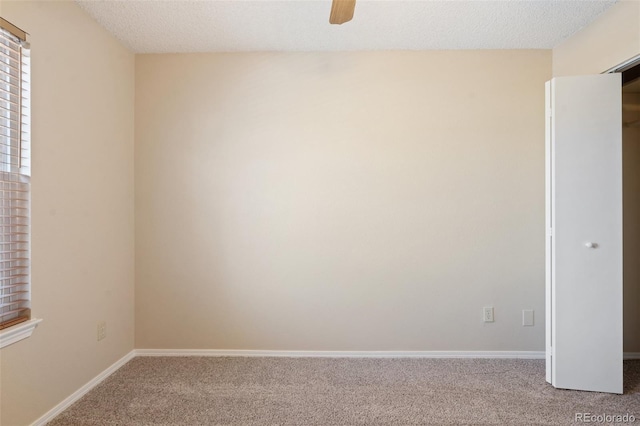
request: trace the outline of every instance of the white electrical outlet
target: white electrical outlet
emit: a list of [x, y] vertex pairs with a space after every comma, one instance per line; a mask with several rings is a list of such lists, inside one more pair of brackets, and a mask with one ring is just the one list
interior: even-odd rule
[[98, 323], [97, 328], [97, 340], [100, 341], [106, 338], [106, 321], [102, 321]]
[[483, 321], [486, 322], [494, 322], [494, 308], [492, 307], [484, 307], [483, 310]]
[[534, 326], [534, 310], [523, 310], [522, 313], [522, 325], [525, 326]]

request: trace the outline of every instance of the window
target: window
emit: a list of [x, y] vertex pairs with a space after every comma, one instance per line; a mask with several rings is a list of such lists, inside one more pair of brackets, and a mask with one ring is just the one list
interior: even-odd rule
[[30, 81], [29, 76], [30, 66], [29, 47], [26, 41], [26, 34], [0, 17], [0, 330], [31, 320], [30, 303], [30, 129]]

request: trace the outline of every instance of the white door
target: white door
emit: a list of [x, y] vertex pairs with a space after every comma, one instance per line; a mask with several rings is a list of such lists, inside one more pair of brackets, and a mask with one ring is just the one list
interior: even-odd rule
[[556, 77], [547, 83], [547, 200], [547, 228], [546, 327], [547, 381], [558, 388], [618, 393], [623, 392], [622, 341], [622, 191], [621, 74]]

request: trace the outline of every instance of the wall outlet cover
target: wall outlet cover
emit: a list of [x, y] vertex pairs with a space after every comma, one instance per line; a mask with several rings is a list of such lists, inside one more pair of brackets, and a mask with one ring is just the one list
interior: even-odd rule
[[98, 323], [97, 328], [97, 340], [100, 341], [106, 338], [106, 321], [102, 321]]
[[494, 308], [492, 307], [484, 307], [483, 310], [483, 321], [486, 322], [494, 322]]

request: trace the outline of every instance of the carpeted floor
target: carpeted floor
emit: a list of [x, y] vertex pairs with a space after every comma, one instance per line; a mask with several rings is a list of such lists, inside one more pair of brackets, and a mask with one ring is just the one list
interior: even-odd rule
[[234, 358], [188, 357], [138, 357], [131, 361], [52, 421], [49, 425], [323, 425], [541, 425], [574, 424], [575, 413], [610, 414], [633, 414], [640, 423], [640, 361], [625, 361], [625, 395], [556, 390], [545, 382], [544, 360], [420, 359]]

